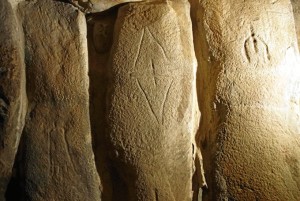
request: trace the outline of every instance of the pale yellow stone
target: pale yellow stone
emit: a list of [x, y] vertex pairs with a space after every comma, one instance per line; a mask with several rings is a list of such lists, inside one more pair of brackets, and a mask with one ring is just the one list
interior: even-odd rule
[[131, 3], [120, 8], [118, 18], [116, 22], [114, 39], [109, 66], [110, 72], [109, 76], [110, 80], [108, 92], [107, 113], [108, 131], [107, 136], [112, 166], [120, 180], [116, 185], [114, 195], [121, 196], [123, 200], [148, 201], [158, 200], [169, 201], [190, 201], [192, 197], [193, 152], [192, 145], [194, 141], [195, 132], [198, 125], [199, 114], [196, 97], [196, 59], [194, 53], [191, 24], [189, 14], [189, 3], [177, 3], [167, 2], [165, 3]]
[[267, 0], [226, 1], [196, 0], [192, 2], [194, 27], [194, 38], [196, 49], [196, 53], [199, 63], [198, 84], [201, 114], [200, 141], [208, 184], [208, 188], [203, 195], [203, 200], [207, 201], [216, 200], [247, 200], [280, 201], [284, 200], [295, 201], [300, 200], [300, 172], [299, 93], [300, 70], [297, 43], [292, 9], [290, 1], [286, 0], [271, 1]]

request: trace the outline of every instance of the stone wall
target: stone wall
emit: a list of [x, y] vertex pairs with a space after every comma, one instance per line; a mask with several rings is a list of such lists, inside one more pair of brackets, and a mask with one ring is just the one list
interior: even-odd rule
[[0, 200], [15, 201], [27, 200], [42, 201], [46, 200], [159, 201], [300, 201], [300, 71], [297, 39], [299, 16], [299, 3], [295, 0], [249, 0], [241, 1], [181, 0], [167, 1], [119, 0], [115, 1], [105, 0], [56, 0], [0, 0]]

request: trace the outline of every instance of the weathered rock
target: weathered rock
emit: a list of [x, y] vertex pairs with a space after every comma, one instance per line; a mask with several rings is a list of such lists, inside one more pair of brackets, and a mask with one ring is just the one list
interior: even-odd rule
[[105, 118], [106, 104], [106, 91], [108, 83], [107, 78], [107, 68], [106, 68], [113, 39], [114, 25], [117, 14], [117, 9], [112, 11], [90, 15], [87, 20], [88, 34], [89, 69], [90, 85], [90, 111], [92, 134], [94, 139], [93, 143], [95, 155], [95, 159], [98, 172], [100, 176], [101, 183], [102, 201], [112, 201], [112, 181], [109, 165], [109, 161], [107, 158], [107, 150], [105, 136], [104, 134], [106, 130]]
[[117, 5], [130, 2], [135, 2], [144, 1], [142, 0], [69, 0], [69, 1], [84, 12], [89, 13], [101, 12], [109, 9]]
[[279, 201], [285, 200], [294, 201], [300, 200], [300, 181], [299, 88], [300, 74], [297, 45], [291, 6], [289, 0], [269, 1], [254, 0], [238, 1], [228, 1], [195, 0], [192, 5], [193, 9], [195, 46], [200, 68], [199, 75], [200, 110], [202, 115], [202, 120], [200, 128], [205, 171], [207, 175], [208, 189], [204, 194], [204, 200], [250, 200]]
[[132, 3], [120, 8], [116, 23], [114, 40], [109, 67], [110, 71], [110, 80], [107, 107], [108, 129], [107, 138], [111, 153], [112, 168], [117, 172], [114, 176], [119, 182], [115, 183], [113, 195], [122, 196], [123, 200], [130, 200], [151, 201], [156, 200], [173, 201], [178, 200], [182, 201], [191, 200], [192, 194], [192, 165], [193, 161], [192, 146], [195, 129], [198, 125], [198, 111], [195, 86], [196, 61], [193, 46], [191, 24], [189, 17], [189, 3], [180, 3], [168, 2], [164, 3]]
[[297, 33], [298, 41], [298, 46], [300, 46], [300, 1], [298, 0], [291, 0], [293, 7], [295, 21], [295, 25]]
[[19, 25], [17, 17], [9, 0], [1, 0], [0, 3], [0, 200], [5, 200], [4, 196], [8, 183], [10, 179], [15, 158], [18, 148], [23, 127], [24, 127], [25, 117], [27, 106], [27, 102], [25, 90], [25, 70], [23, 50], [24, 50], [24, 44], [22, 38], [22, 29]]
[[91, 139], [89, 116], [88, 71], [88, 64], [85, 17], [82, 13], [70, 5], [50, 0], [41, 0], [36, 2], [29, 2], [21, 3], [20, 7], [24, 20], [23, 24], [26, 44], [26, 65], [29, 108], [24, 134], [24, 142], [25, 188], [26, 200], [75, 200], [79, 201], [86, 200], [100, 200], [100, 184], [95, 165]]

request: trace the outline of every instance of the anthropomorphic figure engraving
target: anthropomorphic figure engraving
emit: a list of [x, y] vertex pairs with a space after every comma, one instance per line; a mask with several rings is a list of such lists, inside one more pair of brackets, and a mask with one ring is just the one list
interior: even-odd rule
[[71, 5], [49, 0], [41, 0], [37, 2], [24, 2], [20, 4], [20, 11], [22, 12], [26, 46], [26, 65], [27, 81], [28, 111], [24, 133], [23, 167], [24, 171], [24, 188], [26, 200], [48, 201], [59, 200], [80, 201], [85, 200], [100, 201], [99, 178], [96, 169], [92, 147], [89, 116], [88, 69], [86, 30], [85, 16]]

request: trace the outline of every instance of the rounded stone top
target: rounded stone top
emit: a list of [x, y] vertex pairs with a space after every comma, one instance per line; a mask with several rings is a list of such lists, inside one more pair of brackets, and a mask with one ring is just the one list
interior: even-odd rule
[[109, 9], [115, 6], [126, 3], [135, 2], [185, 2], [185, 3], [189, 1], [187, 0], [67, 0], [70, 2], [75, 6], [79, 8], [82, 12], [87, 13], [95, 13], [104, 11]]
[[124, 3], [131, 2], [135, 2], [144, 1], [142, 0], [69, 0], [70, 2], [81, 10], [86, 13], [92, 13], [101, 12], [109, 9], [114, 6]]

